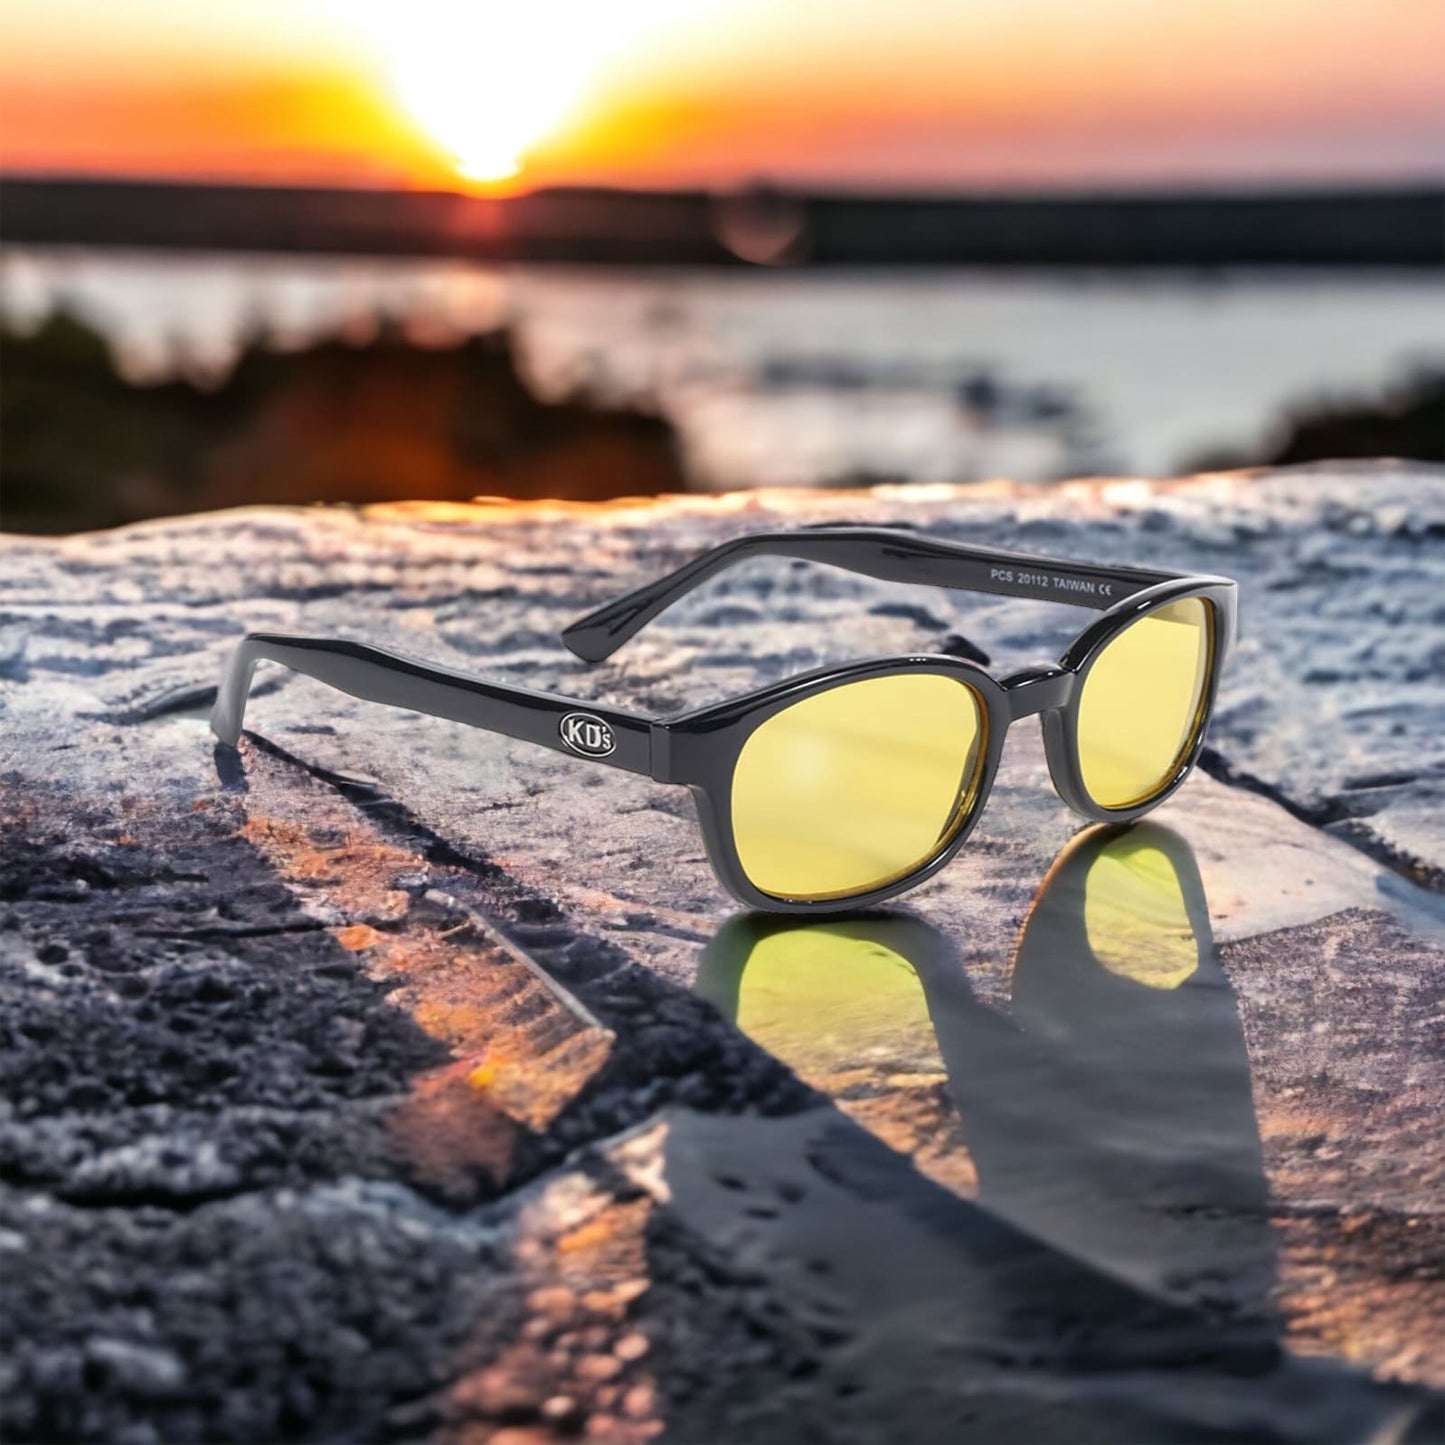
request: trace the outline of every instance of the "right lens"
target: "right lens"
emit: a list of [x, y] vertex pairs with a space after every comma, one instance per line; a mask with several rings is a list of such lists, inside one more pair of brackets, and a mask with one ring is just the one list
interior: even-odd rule
[[965, 682], [945, 674], [917, 672], [860, 680], [805, 698], [762, 722], [743, 745], [734, 771], [731, 813], [735, 846], [746, 877], [764, 894], [799, 901], [839, 899], [868, 892], [909, 874], [932, 858], [953, 837], [973, 807], [983, 756], [985, 713], [977, 693]]
[[1115, 635], [1089, 668], [1079, 696], [1077, 723], [1078, 758], [1085, 788], [1094, 802], [1102, 808], [1126, 808], [1146, 801], [1170, 783], [1196, 739], [1206, 693], [1212, 646], [1212, 609], [1203, 599], [1189, 596], [1149, 612]]

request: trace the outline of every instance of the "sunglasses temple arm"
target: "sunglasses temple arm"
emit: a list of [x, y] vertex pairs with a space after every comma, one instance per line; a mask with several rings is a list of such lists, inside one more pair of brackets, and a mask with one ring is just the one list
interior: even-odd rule
[[347, 639], [272, 633], [250, 633], [233, 649], [222, 676], [209, 722], [219, 741], [234, 748], [239, 740], [254, 672], [259, 661], [276, 662], [358, 698], [444, 718], [648, 776], [652, 770], [652, 724], [648, 719], [612, 708], [495, 683]]
[[1104, 567], [997, 549], [983, 548], [886, 528], [840, 527], [748, 535], [704, 552], [671, 573], [601, 607], [570, 625], [562, 634], [563, 643], [578, 656], [593, 663], [606, 658], [666, 608], [722, 570], [759, 556], [777, 556], [829, 565], [880, 580], [1035, 599], [1041, 598], [1102, 610], [1147, 587], [1175, 578], [1177, 573], [1124, 567]]

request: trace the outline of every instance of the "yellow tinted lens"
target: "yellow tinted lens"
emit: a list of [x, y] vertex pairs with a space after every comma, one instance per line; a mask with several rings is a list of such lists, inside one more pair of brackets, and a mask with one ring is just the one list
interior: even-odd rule
[[804, 699], [762, 723], [747, 740], [737, 761], [732, 788], [732, 823], [737, 854], [750, 881], [763, 893], [798, 900], [837, 898], [867, 892], [914, 870], [951, 838], [973, 804], [982, 753], [984, 717], [976, 692], [959, 680], [938, 674], [914, 673], [859, 681]]
[[1085, 678], [1078, 707], [1078, 754], [1085, 787], [1096, 804], [1106, 808], [1122, 808], [1145, 801], [1169, 782], [1195, 737], [1207, 683], [1211, 645], [1211, 610], [1200, 598], [1184, 598], [1140, 618], [1115, 637], [1099, 655]]

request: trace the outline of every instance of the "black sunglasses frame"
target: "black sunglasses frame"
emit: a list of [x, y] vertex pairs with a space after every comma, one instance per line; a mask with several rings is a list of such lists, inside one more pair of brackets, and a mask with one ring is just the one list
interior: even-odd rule
[[[347, 639], [252, 632], [235, 648], [220, 685], [210, 724], [223, 745], [239, 741], [252, 675], [259, 660], [275, 661], [357, 697], [447, 718], [691, 789], [708, 858], [720, 882], [746, 907], [774, 912], [817, 915], [872, 906], [921, 884], [947, 865], [970, 836], [992, 789], [1008, 728], [1022, 719], [1039, 715], [1052, 782], [1065, 804], [1093, 822], [1129, 823], [1165, 802], [1187, 778], [1197, 760], [1217, 696], [1219, 677], [1236, 630], [1237, 585], [1228, 578], [1076, 563], [1039, 555], [968, 546], [891, 528], [838, 527], [750, 535], [705, 552], [682, 567], [577, 621], [562, 636], [573, 652], [593, 662], [608, 655], [666, 607], [726, 566], [760, 555], [790, 556], [889, 580], [1049, 600], [1104, 609], [1054, 664], [1032, 667], [1000, 680], [975, 663], [952, 656], [915, 654], [829, 666], [663, 721], [607, 706], [488, 681]], [[845, 684], [918, 673], [950, 676], [972, 688], [980, 703], [985, 737], [967, 811], [919, 866], [866, 891], [804, 900], [765, 894], [751, 883], [737, 853], [731, 819], [732, 777], [743, 745], [760, 724], [795, 703]], [[1092, 800], [1084, 783], [1076, 744], [1079, 701], [1089, 671], [1108, 644], [1137, 619], [1187, 597], [1208, 603], [1209, 667], [1190, 742], [1160, 790], [1133, 806], [1105, 809]]]

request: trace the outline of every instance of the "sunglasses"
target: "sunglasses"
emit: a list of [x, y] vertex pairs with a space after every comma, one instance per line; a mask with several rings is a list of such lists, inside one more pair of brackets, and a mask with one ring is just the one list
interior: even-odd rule
[[1039, 715], [1051, 777], [1059, 795], [1076, 813], [1096, 822], [1132, 821], [1170, 797], [1193, 769], [1214, 703], [1222, 662], [1236, 628], [1237, 587], [1231, 579], [1128, 567], [1106, 567], [963, 544], [885, 527], [825, 527], [738, 537], [582, 618], [563, 631], [563, 642], [584, 661], [600, 662], [678, 599], [727, 567], [761, 556], [801, 559], [888, 581], [1068, 603], [1101, 612], [1054, 664], [1031, 667], [999, 680], [971, 661], [947, 655], [907, 655], [825, 667], [668, 720], [485, 680], [346, 639], [253, 632], [231, 654], [210, 720], [223, 744], [237, 745], [256, 663], [271, 660], [360, 698], [446, 718], [692, 789], [709, 858], [719, 880], [744, 906], [776, 912], [823, 912], [877, 903], [922, 883], [945, 865], [972, 832], [992, 787], [1008, 727], [1018, 720]]

